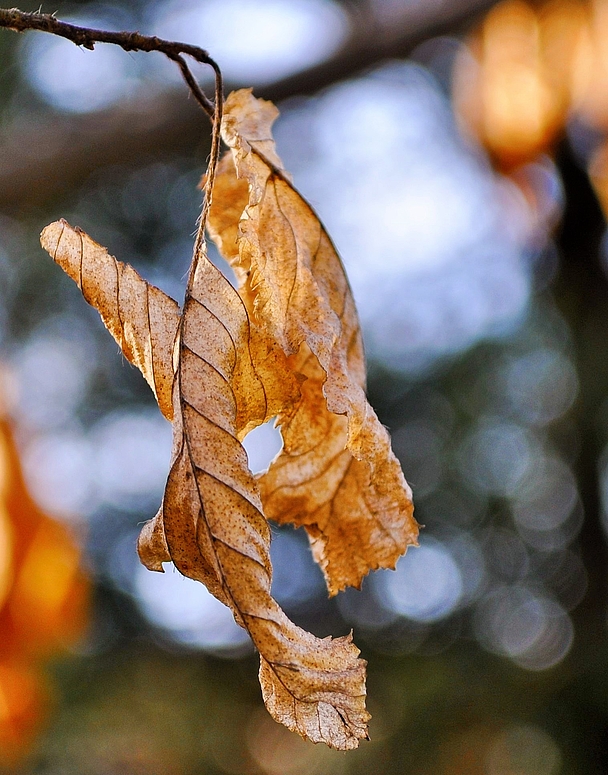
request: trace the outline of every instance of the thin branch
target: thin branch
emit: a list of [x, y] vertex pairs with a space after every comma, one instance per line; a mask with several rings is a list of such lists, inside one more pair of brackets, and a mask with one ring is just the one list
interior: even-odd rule
[[202, 210], [198, 223], [197, 233], [195, 241], [186, 294], [188, 296], [192, 291], [196, 269], [203, 254], [205, 242], [205, 231], [210, 208], [217, 167], [219, 161], [221, 146], [221, 124], [223, 112], [223, 86], [221, 73], [216, 80], [215, 93], [215, 110], [213, 120], [213, 128], [210, 155], [204, 183], [204, 198]]
[[[214, 121], [213, 105], [206, 96], [196, 80], [182, 55], [173, 55], [167, 53], [166, 56], [174, 61], [179, 67], [183, 77], [195, 98], [198, 102]], [[220, 73], [219, 68], [216, 72], [216, 85]], [[211, 113], [209, 113], [209, 107], [211, 107]]]
[[58, 20], [52, 15], [48, 14], [24, 12], [17, 9], [0, 9], [0, 26], [16, 32], [31, 30], [42, 31], [63, 37], [84, 48], [93, 50], [96, 43], [107, 43], [116, 45], [127, 51], [159, 52], [178, 64], [183, 77], [197, 101], [210, 117], [214, 117], [214, 105], [206, 96], [194, 78], [183, 56], [189, 56], [201, 63], [209, 65], [214, 69], [217, 83], [221, 78], [220, 68], [204, 49], [190, 44], [166, 40], [153, 36], [142, 35], [138, 32], [113, 32], [82, 27]]

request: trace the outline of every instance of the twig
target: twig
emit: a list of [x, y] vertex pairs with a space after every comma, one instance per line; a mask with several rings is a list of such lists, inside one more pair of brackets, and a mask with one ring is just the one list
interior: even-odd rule
[[221, 145], [221, 134], [220, 130], [223, 112], [223, 86], [221, 73], [216, 80], [215, 91], [215, 110], [213, 120], [213, 130], [209, 160], [203, 188], [204, 194], [203, 207], [199, 218], [186, 294], [190, 294], [192, 290], [196, 269], [203, 254], [205, 243], [205, 231], [210, 208], [217, 167], [219, 161]]
[[0, 26], [18, 32], [33, 30], [43, 31], [63, 37], [84, 48], [93, 50], [96, 43], [108, 43], [117, 45], [126, 51], [160, 52], [178, 64], [183, 77], [195, 98], [208, 115], [213, 119], [214, 113], [214, 104], [206, 96], [196, 81], [184, 57], [189, 56], [199, 62], [213, 67], [216, 77], [216, 84], [222, 80], [219, 67], [204, 49], [193, 45], [161, 39], [155, 36], [148, 36], [135, 32], [113, 32], [82, 27], [58, 20], [52, 15], [48, 14], [24, 12], [15, 9], [0, 9]]

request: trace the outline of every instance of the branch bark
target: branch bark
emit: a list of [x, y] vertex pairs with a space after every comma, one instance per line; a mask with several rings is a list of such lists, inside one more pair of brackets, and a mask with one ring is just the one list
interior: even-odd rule
[[25, 12], [14, 9], [0, 9], [0, 26], [16, 32], [32, 30], [42, 31], [68, 39], [76, 45], [93, 51], [97, 42], [117, 45], [127, 52], [131, 51], [160, 52], [176, 63], [195, 98], [210, 117], [214, 116], [214, 107], [195, 80], [183, 56], [187, 55], [199, 62], [212, 66], [217, 78], [221, 78], [220, 68], [204, 49], [194, 45], [161, 39], [155, 36], [148, 36], [135, 32], [115, 32], [83, 27], [58, 20], [54, 15], [37, 12]]

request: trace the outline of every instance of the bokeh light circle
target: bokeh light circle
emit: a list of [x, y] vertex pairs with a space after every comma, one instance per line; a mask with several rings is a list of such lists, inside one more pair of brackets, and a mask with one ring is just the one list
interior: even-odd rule
[[460, 570], [448, 548], [435, 539], [425, 538], [419, 548], [412, 548], [398, 563], [395, 571], [387, 571], [379, 573], [374, 577], [374, 587], [383, 606], [400, 615], [418, 622], [431, 622], [440, 620], [452, 613], [459, 604], [463, 591], [463, 582]]
[[246, 85], [266, 83], [293, 73], [322, 61], [340, 45], [347, 34], [348, 26], [346, 15], [338, 5], [328, 0], [255, 0], [208, 0], [204, 3], [180, 0], [159, 5], [159, 13], [150, 21], [154, 33], [162, 37], [193, 43], [204, 47], [221, 65], [225, 78]]
[[152, 572], [141, 566], [137, 566], [134, 582], [138, 602], [150, 621], [166, 631], [174, 640], [185, 645], [220, 654], [240, 653], [249, 646], [250, 640], [245, 630], [237, 625], [230, 610], [210, 593], [204, 585], [182, 576], [169, 563], [164, 574]]
[[572, 621], [561, 605], [522, 586], [504, 586], [497, 588], [478, 604], [475, 612], [474, 625], [477, 637], [481, 644], [489, 650], [510, 658], [520, 666], [533, 671], [545, 670], [559, 663], [568, 653], [572, 645], [574, 634]]
[[[88, 51], [76, 46], [70, 41], [50, 35], [32, 33], [25, 42], [23, 49], [23, 64], [25, 76], [35, 91], [43, 100], [59, 110], [72, 113], [86, 113], [101, 110], [132, 94], [139, 84], [137, 63], [117, 46], [98, 44], [94, 51]], [[133, 26], [133, 20], [121, 13], [116, 9], [112, 9], [112, 14], [62, 19], [80, 26], [116, 30]]]

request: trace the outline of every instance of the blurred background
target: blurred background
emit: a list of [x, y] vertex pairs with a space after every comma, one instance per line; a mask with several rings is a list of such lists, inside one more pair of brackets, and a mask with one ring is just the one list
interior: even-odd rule
[[[209, 127], [171, 63], [154, 54], [130, 54], [102, 44], [93, 53], [42, 33], [0, 33], [0, 401], [6, 421], [0, 432], [0, 770], [27, 775], [393, 775], [597, 775], [608, 772], [608, 355], [608, 144], [608, 0], [424, 0], [127, 0], [104, 3], [59, 1], [41, 9], [82, 25], [139, 31], [203, 45], [220, 64], [230, 88], [244, 86], [278, 102], [277, 146], [297, 185], [321, 215], [345, 261], [360, 312], [368, 355], [370, 400], [388, 428], [414, 495], [422, 542], [391, 572], [380, 572], [330, 602], [301, 532], [273, 528], [274, 594], [294, 621], [320, 635], [353, 633], [369, 664], [370, 743], [347, 755], [305, 743], [271, 720], [261, 704], [254, 650], [227, 610], [201, 587], [172, 571], [154, 575], [139, 565], [134, 545], [142, 522], [155, 515], [169, 462], [171, 434], [149, 391], [73, 284], [37, 245], [41, 227], [63, 215], [178, 300], [183, 292], [201, 195], [196, 189], [209, 149]], [[274, 428], [263, 426], [246, 440], [252, 470], [263, 471], [281, 445]]]

